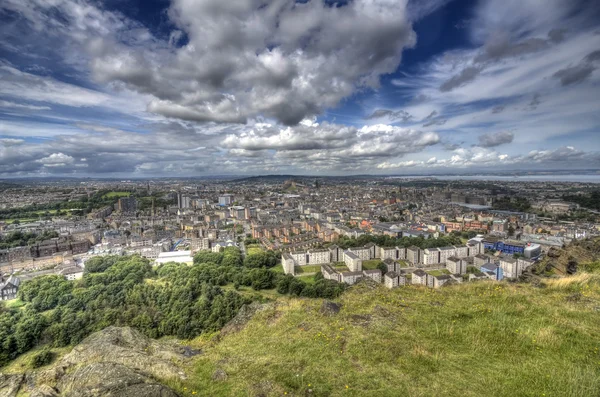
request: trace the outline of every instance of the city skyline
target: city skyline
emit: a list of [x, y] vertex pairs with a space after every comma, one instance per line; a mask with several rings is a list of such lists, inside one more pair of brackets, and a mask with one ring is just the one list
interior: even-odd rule
[[599, 99], [600, 65], [600, 7], [594, 1], [402, 1], [382, 0], [348, 1], [248, 1], [232, 3], [213, 0], [134, 1], [36, 0], [5, 0], [0, 9], [0, 177], [61, 176], [126, 177], [283, 174], [308, 175], [466, 173], [514, 170], [600, 169]]

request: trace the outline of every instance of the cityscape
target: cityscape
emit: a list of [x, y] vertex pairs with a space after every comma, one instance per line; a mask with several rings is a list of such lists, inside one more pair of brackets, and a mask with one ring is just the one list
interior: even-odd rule
[[599, 397], [600, 385], [600, 2], [596, 0], [0, 0], [0, 397], [402, 397]]

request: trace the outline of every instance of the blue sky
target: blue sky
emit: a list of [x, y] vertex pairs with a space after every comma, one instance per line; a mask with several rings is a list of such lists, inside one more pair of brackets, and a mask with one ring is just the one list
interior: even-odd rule
[[59, 175], [80, 176], [175, 176], [283, 173], [340, 175], [484, 172], [505, 170], [600, 169], [600, 5], [594, 0], [433, 0], [275, 1], [249, 0], [226, 3], [220, 0], [4, 0], [0, 5], [0, 177]]

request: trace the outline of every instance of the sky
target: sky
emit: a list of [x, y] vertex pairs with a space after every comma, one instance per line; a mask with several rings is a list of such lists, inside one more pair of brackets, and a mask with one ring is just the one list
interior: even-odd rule
[[146, 177], [283, 174], [315, 175], [463, 173], [521, 170], [561, 170], [600, 169], [600, 2], [593, 0], [106, 0], [1, 0], [0, 5], [0, 177], [57, 176]]

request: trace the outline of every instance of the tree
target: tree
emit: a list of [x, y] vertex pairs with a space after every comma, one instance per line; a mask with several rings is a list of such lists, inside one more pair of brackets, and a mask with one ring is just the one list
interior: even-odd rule
[[515, 229], [511, 224], [508, 229], [508, 236], [514, 236], [515, 230]]

